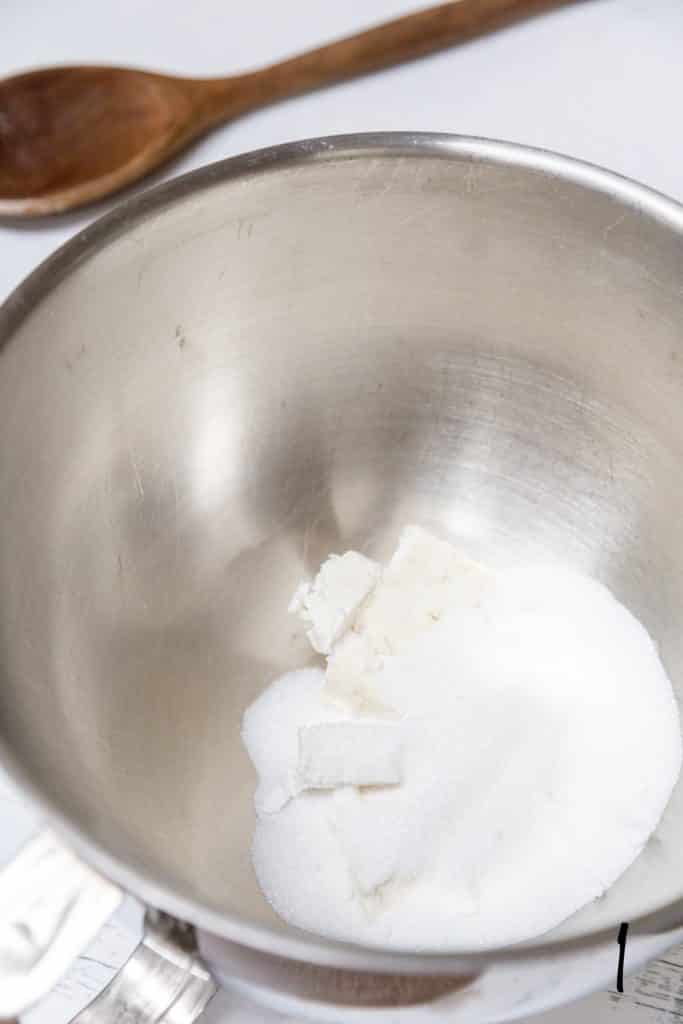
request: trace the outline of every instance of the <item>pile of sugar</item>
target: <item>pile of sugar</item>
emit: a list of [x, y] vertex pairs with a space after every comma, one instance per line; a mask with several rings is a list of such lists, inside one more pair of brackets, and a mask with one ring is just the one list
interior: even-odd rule
[[542, 934], [605, 891], [638, 855], [660, 819], [679, 773], [681, 758], [679, 715], [671, 686], [648, 633], [602, 584], [571, 571], [544, 566], [491, 573], [417, 527], [409, 527], [385, 569], [354, 552], [328, 559], [314, 583], [300, 586], [293, 602], [316, 649], [327, 654], [327, 667], [295, 671], [275, 681], [244, 714], [243, 739], [259, 776], [252, 860], [260, 887], [276, 911], [290, 923], [330, 937], [403, 950], [478, 949], [510, 944]]

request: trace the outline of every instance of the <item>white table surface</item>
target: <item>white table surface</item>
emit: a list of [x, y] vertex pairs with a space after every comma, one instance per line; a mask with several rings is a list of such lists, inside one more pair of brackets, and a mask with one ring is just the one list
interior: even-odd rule
[[[218, 130], [174, 163], [172, 175], [236, 153], [297, 138], [345, 132], [409, 129], [448, 131], [510, 140], [549, 148], [609, 167], [683, 201], [683, 133], [680, 128], [680, 105], [683, 92], [683, 0], [578, 0], [576, 4], [420, 62], [275, 106]], [[199, 75], [225, 74], [268, 62], [417, 7], [415, 0], [345, 0], [344, 4], [310, 0], [254, 0], [239, 4], [221, 0], [0, 0], [0, 75], [44, 63], [119, 63]], [[538, 1024], [593, 1024], [617, 1018], [617, 1024], [647, 1024], [683, 1015], [683, 950], [676, 951], [627, 984], [627, 995], [601, 994], [537, 1019]], [[134, 945], [139, 915], [130, 903], [106, 930], [46, 1004], [26, 1017], [33, 1024], [63, 1024], [102, 985]], [[112, 204], [37, 225], [0, 225], [0, 300], [55, 247]], [[0, 864], [38, 825], [33, 812], [0, 775]], [[259, 1011], [220, 995], [208, 1014], [210, 1024], [260, 1022]]]

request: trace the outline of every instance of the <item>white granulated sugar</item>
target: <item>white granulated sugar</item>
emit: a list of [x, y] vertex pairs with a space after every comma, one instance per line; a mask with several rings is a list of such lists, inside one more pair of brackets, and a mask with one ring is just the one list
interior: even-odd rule
[[[259, 885], [277, 912], [292, 924], [335, 938], [403, 950], [477, 949], [510, 944], [542, 934], [600, 895], [636, 858], [659, 821], [681, 768], [681, 743], [678, 711], [669, 681], [647, 632], [604, 586], [573, 571], [544, 567], [491, 572], [461, 556], [452, 546], [410, 526], [388, 566], [348, 597], [337, 600], [329, 571], [323, 586], [311, 585], [325, 600], [304, 605], [306, 622], [317, 636], [330, 640], [327, 668], [294, 672], [273, 683], [246, 713], [242, 735], [259, 777], [253, 859]], [[345, 609], [330, 630], [328, 608]]]

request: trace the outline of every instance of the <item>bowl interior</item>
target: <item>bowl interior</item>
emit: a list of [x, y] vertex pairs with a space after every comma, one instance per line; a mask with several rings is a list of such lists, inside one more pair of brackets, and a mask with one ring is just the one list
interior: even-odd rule
[[[320, 148], [314, 155], [212, 171], [91, 245], [74, 248], [28, 314], [6, 316], [9, 341], [0, 353], [0, 480], [0, 741], [53, 806], [123, 863], [230, 922], [237, 919], [286, 931], [257, 891], [249, 861], [254, 776], [238, 737], [242, 712], [264, 685], [284, 670], [309, 660], [308, 648], [286, 610], [291, 590], [329, 552], [354, 548], [383, 557], [408, 521], [439, 528], [474, 556], [504, 565], [542, 558], [575, 565], [605, 580], [655, 636], [679, 695], [683, 686], [683, 288], [683, 229], [674, 209], [598, 176], [592, 189], [584, 173], [502, 147], [440, 141]], [[624, 920], [682, 896], [683, 788], [679, 785], [659, 829], [637, 862], [603, 899], [576, 915], [553, 938]]]

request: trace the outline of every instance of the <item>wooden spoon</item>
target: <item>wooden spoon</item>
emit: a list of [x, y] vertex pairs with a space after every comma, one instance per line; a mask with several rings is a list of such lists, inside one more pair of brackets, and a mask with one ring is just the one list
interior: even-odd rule
[[533, 13], [559, 5], [567, 0], [457, 0], [395, 20], [259, 71], [218, 79], [182, 78], [127, 68], [84, 66], [50, 68], [24, 73], [0, 81], [0, 216], [25, 217], [56, 213], [96, 200], [142, 177], [213, 126], [272, 102], [417, 57], [496, 28]]

